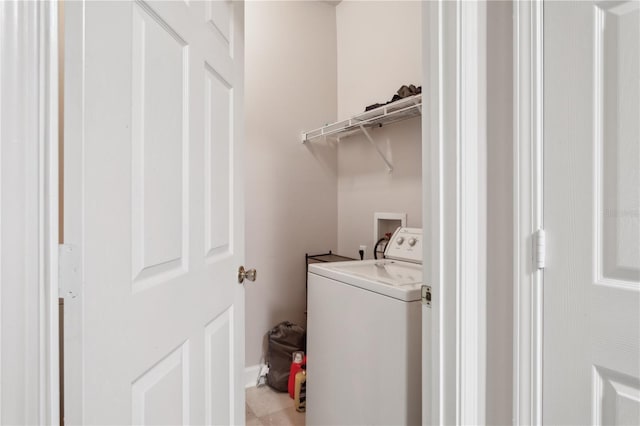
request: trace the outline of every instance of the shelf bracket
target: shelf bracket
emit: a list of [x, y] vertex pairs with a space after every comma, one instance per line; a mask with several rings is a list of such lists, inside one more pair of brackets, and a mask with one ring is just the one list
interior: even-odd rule
[[378, 146], [372, 138], [367, 130], [364, 126], [365, 125], [359, 125], [359, 126], [363, 133], [371, 144], [375, 149], [379, 155], [386, 165], [389, 173], [393, 172], [393, 166], [385, 156]]

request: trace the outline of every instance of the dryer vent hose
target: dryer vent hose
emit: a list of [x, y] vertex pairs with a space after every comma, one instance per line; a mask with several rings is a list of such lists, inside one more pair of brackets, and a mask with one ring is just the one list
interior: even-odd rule
[[380, 238], [375, 244], [373, 253], [374, 255], [374, 259], [379, 259], [378, 255], [380, 254], [380, 258], [383, 259], [384, 257], [384, 252], [389, 241], [391, 237], [391, 233], [386, 233], [384, 237]]

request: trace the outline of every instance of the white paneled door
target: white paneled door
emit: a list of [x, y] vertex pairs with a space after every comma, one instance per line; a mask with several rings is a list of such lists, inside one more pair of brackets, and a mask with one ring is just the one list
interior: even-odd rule
[[564, 2], [544, 2], [544, 219], [547, 238], [547, 266], [544, 272], [543, 424], [581, 424], [640, 425], [640, 65], [640, 1], [596, 2], [592, 1]]
[[244, 395], [241, 377], [244, 366], [244, 295], [236, 274], [244, 259], [242, 162], [243, 2], [177, 0], [173, 1], [65, 2], [65, 242], [67, 249], [79, 253], [77, 264], [81, 279], [66, 300], [65, 331], [65, 424], [236, 424], [244, 422]]

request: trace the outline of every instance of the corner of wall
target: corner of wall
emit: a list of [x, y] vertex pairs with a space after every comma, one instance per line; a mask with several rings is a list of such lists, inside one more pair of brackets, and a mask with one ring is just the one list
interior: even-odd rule
[[[422, 81], [422, 61], [421, 2], [402, 1], [386, 2], [365, 2], [345, 1], [336, 6], [337, 59], [338, 119], [344, 119], [364, 111], [365, 106], [389, 101], [402, 84], [420, 85]], [[422, 227], [421, 142], [421, 119], [415, 118], [372, 131], [372, 135], [378, 146], [394, 163], [394, 172], [390, 174], [366, 138], [358, 134], [343, 139], [338, 145], [338, 253], [357, 258], [359, 245], [367, 245], [367, 258], [372, 258], [373, 244], [373, 218], [375, 212], [390, 212], [407, 213], [409, 226]]]
[[337, 156], [335, 148], [321, 143], [301, 144], [299, 140], [301, 131], [318, 127], [323, 123], [337, 120], [337, 81], [335, 15], [335, 7], [325, 2], [247, 2], [245, 12], [246, 151], [248, 163], [253, 166], [246, 171], [246, 199], [252, 201], [246, 213], [246, 234], [252, 238], [246, 240], [246, 264], [259, 270], [259, 284], [246, 291], [246, 338], [245, 365], [257, 365], [262, 359], [264, 334], [278, 322], [286, 320], [305, 325], [305, 253], [317, 253], [335, 249], [337, 242], [337, 195], [336, 170]]

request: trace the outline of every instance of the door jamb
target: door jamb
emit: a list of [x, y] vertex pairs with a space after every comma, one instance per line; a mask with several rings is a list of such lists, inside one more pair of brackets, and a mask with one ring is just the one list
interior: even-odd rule
[[[15, 94], [24, 98], [26, 104], [35, 106], [13, 112], [7, 116], [24, 122], [20, 125], [36, 130], [27, 134], [21, 131], [10, 132], [8, 138], [15, 139], [8, 143], [22, 144], [28, 147], [19, 161], [32, 165], [25, 169], [24, 179], [30, 181], [28, 197], [37, 201], [33, 204], [36, 211], [28, 213], [37, 218], [34, 224], [27, 227], [25, 233], [34, 235], [37, 241], [27, 255], [33, 257], [37, 266], [27, 273], [37, 279], [25, 283], [31, 308], [23, 311], [28, 313], [23, 319], [30, 324], [27, 331], [28, 339], [38, 342], [26, 360], [31, 371], [13, 392], [23, 393], [29, 404], [25, 406], [25, 421], [30, 422], [35, 421], [40, 424], [59, 424], [59, 352], [58, 297], [58, 243], [59, 233], [58, 210], [59, 206], [58, 145], [58, 8], [57, 2], [39, 1], [35, 3], [16, 5], [11, 16], [6, 13], [5, 5], [0, 5], [0, 26], [12, 18], [18, 22], [22, 29], [8, 45], [12, 47], [0, 51], [0, 74], [5, 61], [15, 60], [14, 55], [20, 58], [15, 64], [26, 80], [19, 83], [20, 91]], [[35, 354], [33, 364], [31, 360], [31, 353]], [[17, 349], [24, 353], [27, 347]]]
[[59, 371], [58, 262], [59, 224], [59, 145], [58, 62], [58, 6], [56, 2], [38, 2], [38, 27], [33, 29], [38, 32], [39, 84], [38, 97], [40, 115], [39, 120], [39, 170], [40, 238], [39, 249], [42, 257], [40, 276], [40, 357], [40, 418], [44, 424], [59, 424], [60, 418]]
[[[37, 275], [37, 287], [32, 294], [37, 295], [37, 300], [32, 302], [37, 304], [37, 317], [27, 319], [37, 325], [37, 381], [33, 392], [28, 392], [27, 397], [36, 399], [37, 411], [35, 415], [40, 424], [59, 424], [60, 418], [59, 393], [59, 329], [58, 292], [59, 194], [59, 159], [58, 72], [58, 6], [56, 2], [38, 1], [30, 11], [21, 16], [24, 27], [17, 41], [18, 45], [23, 45], [25, 57], [31, 57], [38, 66], [34, 76], [34, 91], [22, 95], [31, 97], [37, 109], [23, 112], [32, 115], [27, 119], [37, 125], [37, 140], [31, 157], [25, 160], [35, 162], [37, 176], [30, 176], [37, 184], [37, 227], [34, 231], [37, 236], [37, 252], [32, 254], [38, 258]], [[22, 43], [26, 39], [34, 40], [34, 43]]]
[[486, 72], [486, 2], [450, 1], [423, 2], [423, 77], [429, 96], [423, 116], [423, 176], [424, 272], [425, 282], [432, 286], [432, 307], [423, 309], [425, 330], [423, 336], [423, 424], [485, 424], [486, 360]]
[[[45, 424], [57, 424], [59, 420], [58, 357], [58, 187], [57, 27], [57, 3], [40, 1], [32, 4], [0, 4], [0, 27], [13, 21], [8, 27], [20, 25], [20, 31], [0, 49], [0, 76], [6, 65], [17, 67], [24, 81], [9, 82], [17, 85], [16, 93], [9, 93], [9, 100], [14, 102], [14, 96], [18, 96], [26, 107], [12, 110], [0, 117], [0, 127], [3, 120], [17, 120], [19, 124], [8, 129], [0, 155], [8, 154], [4, 161], [17, 161], [21, 163], [25, 185], [29, 192], [26, 196], [31, 200], [24, 207], [33, 209], [25, 212], [29, 224], [21, 232], [31, 241], [32, 237], [36, 241], [23, 256], [32, 256], [24, 273], [30, 278], [23, 284], [29, 306], [20, 307], [25, 314], [20, 325], [29, 324], [24, 329], [29, 343], [16, 349], [25, 359], [25, 369], [29, 372], [20, 378], [21, 373], [13, 378], [18, 382], [12, 392], [21, 394], [28, 403], [14, 411], [17, 416], [21, 408], [23, 417], [15, 420]], [[5, 153], [3, 147], [14, 143], [20, 147]], [[0, 347], [5, 343], [4, 336], [0, 336]], [[7, 238], [8, 247], [11, 248], [12, 240]], [[0, 270], [4, 259], [4, 254], [0, 260]]]
[[542, 416], [543, 272], [534, 265], [534, 234], [543, 227], [543, 48], [543, 0], [514, 1], [514, 103], [515, 107], [514, 144], [514, 256], [513, 260], [514, 282], [514, 361], [513, 382], [514, 392], [513, 407], [514, 425], [542, 424]]

